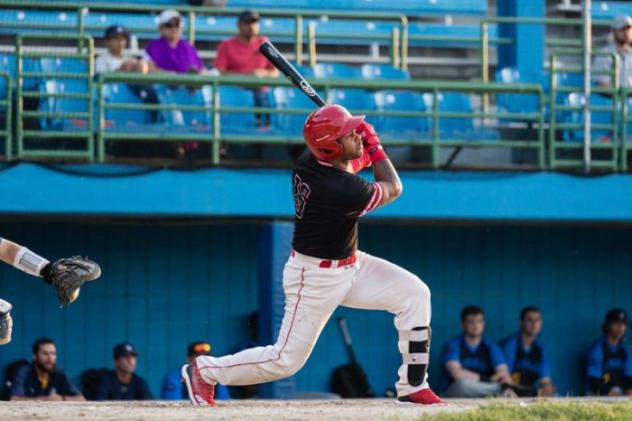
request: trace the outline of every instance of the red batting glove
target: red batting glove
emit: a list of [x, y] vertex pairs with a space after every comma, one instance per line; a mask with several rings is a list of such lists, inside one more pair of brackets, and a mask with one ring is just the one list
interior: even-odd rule
[[386, 154], [377, 135], [373, 126], [365, 121], [363, 121], [356, 129], [357, 133], [361, 135], [363, 143], [363, 146], [368, 152], [369, 157], [372, 163], [375, 163], [382, 160], [388, 159]]
[[371, 160], [367, 149], [363, 148], [362, 155], [361, 157], [351, 160], [352, 169], [354, 173], [358, 173], [359, 172], [363, 169], [367, 167], [371, 166]]

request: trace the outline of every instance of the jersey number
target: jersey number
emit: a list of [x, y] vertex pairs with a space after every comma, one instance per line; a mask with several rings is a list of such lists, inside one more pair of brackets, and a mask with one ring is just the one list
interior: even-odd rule
[[297, 218], [302, 219], [308, 197], [310, 196], [311, 190], [308, 184], [304, 183], [298, 174], [295, 174], [293, 180], [293, 193], [295, 204], [295, 213]]

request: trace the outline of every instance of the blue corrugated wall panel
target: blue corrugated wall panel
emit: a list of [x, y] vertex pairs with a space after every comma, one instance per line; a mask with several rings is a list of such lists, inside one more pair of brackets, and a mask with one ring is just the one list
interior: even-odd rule
[[256, 266], [258, 226], [251, 224], [189, 225], [173, 226], [144, 223], [137, 225], [111, 225], [93, 224], [0, 222], [0, 235], [23, 243], [33, 250], [50, 257], [85, 253], [102, 264], [103, 278], [86, 286], [77, 302], [65, 309], [59, 309], [53, 291], [40, 281], [4, 265], [0, 265], [0, 295], [14, 304], [14, 332], [12, 344], [0, 348], [0, 365], [21, 357], [30, 358], [30, 347], [36, 337], [49, 336], [58, 342], [60, 364], [75, 380], [82, 370], [89, 367], [111, 367], [111, 350], [114, 344], [128, 340], [138, 347], [140, 354], [138, 370], [147, 380], [154, 395], [158, 396], [161, 381], [166, 372], [184, 362], [187, 343], [201, 339], [210, 341], [216, 353], [225, 353], [248, 336], [245, 328], [248, 315], [257, 308], [257, 273]]
[[[30, 345], [37, 336], [49, 335], [59, 342], [60, 364], [75, 378], [83, 368], [111, 366], [111, 348], [117, 341], [132, 340], [140, 350], [139, 373], [147, 378], [153, 392], [157, 395], [162, 375], [182, 362], [187, 342], [198, 339], [210, 340], [217, 354], [225, 353], [247, 338], [246, 322], [248, 314], [257, 307], [257, 262], [260, 225], [247, 223], [167, 225], [147, 222], [126, 225], [121, 223], [19, 222], [0, 221], [0, 234], [27, 244], [30, 248], [51, 257], [83, 252], [103, 263], [104, 277], [83, 290], [81, 299], [67, 309], [59, 310], [53, 292], [42, 283], [5, 265], [0, 266], [0, 295], [14, 303], [15, 332], [12, 344], [0, 348], [0, 365], [30, 354]], [[464, 304], [481, 304], [487, 312], [489, 338], [496, 340], [516, 330], [519, 308], [532, 303], [542, 307], [544, 318], [543, 340], [548, 347], [554, 379], [561, 394], [580, 394], [580, 358], [587, 345], [599, 335], [604, 311], [615, 305], [632, 311], [632, 231], [627, 227], [545, 226], [439, 226], [371, 223], [360, 226], [361, 248], [399, 264], [419, 275], [432, 288], [433, 332], [431, 383], [436, 383], [439, 373], [438, 358], [442, 343], [459, 332], [458, 312]], [[396, 333], [389, 313], [339, 309], [347, 316], [359, 360], [364, 366], [375, 391], [381, 393], [395, 382], [400, 359], [396, 345]], [[299, 391], [327, 390], [331, 369], [347, 361], [338, 328], [330, 321], [305, 368], [296, 375], [296, 384]]]

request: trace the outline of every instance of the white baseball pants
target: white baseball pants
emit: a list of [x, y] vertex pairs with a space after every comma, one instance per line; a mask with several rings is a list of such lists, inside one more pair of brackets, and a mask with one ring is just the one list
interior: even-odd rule
[[353, 308], [389, 311], [395, 315], [394, 323], [399, 332], [399, 349], [403, 357], [403, 363], [398, 371], [399, 379], [396, 385], [398, 396], [404, 396], [428, 387], [426, 369], [421, 380], [410, 383], [408, 369], [411, 362], [428, 364], [428, 353], [419, 353], [419, 349], [412, 349], [409, 345], [411, 340], [428, 340], [431, 314], [429, 288], [415, 275], [394, 264], [360, 251], [355, 263], [347, 266], [325, 268], [319, 267], [322, 260], [294, 252], [284, 267], [283, 282], [285, 297], [285, 312], [278, 338], [274, 345], [253, 348], [222, 357], [200, 356], [196, 361], [203, 379], [212, 384], [218, 383], [226, 385], [249, 385], [272, 381], [295, 374], [306, 362], [324, 326], [336, 308], [340, 305]]

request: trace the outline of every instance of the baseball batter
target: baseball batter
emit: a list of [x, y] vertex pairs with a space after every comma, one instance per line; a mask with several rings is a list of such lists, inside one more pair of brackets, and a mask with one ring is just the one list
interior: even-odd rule
[[[396, 385], [398, 401], [420, 404], [443, 403], [429, 387], [427, 381], [427, 368], [429, 357], [431, 308], [429, 288], [415, 275], [389, 262], [358, 250], [357, 219], [365, 214], [398, 198], [403, 189], [397, 172], [388, 158], [373, 127], [364, 120], [364, 116], [353, 116], [340, 105], [326, 105], [309, 115], [304, 126], [304, 137], [309, 149], [297, 161], [292, 177], [295, 208], [295, 226], [292, 251], [284, 268], [285, 313], [277, 341], [274, 345], [252, 348], [235, 354], [221, 357], [201, 356], [181, 369], [192, 403], [196, 406], [214, 405], [214, 384], [247, 385], [272, 381], [294, 374], [304, 365], [328, 319], [339, 305], [355, 308], [385, 310], [395, 315], [395, 325], [399, 333], [398, 347], [402, 355], [402, 364], [398, 371], [399, 379]], [[363, 168], [372, 165], [375, 180], [372, 184], [355, 174]]]
[[[56, 290], [60, 305], [69, 305], [77, 299], [80, 289], [84, 282], [94, 280], [100, 277], [101, 271], [99, 265], [85, 258], [78, 256], [58, 260], [52, 263], [28, 249], [14, 242], [0, 238], [0, 260], [31, 275], [43, 278], [44, 282], [53, 286]], [[0, 299], [0, 345], [11, 342], [12, 327], [13, 323], [11, 316], [12, 305], [7, 301]]]

